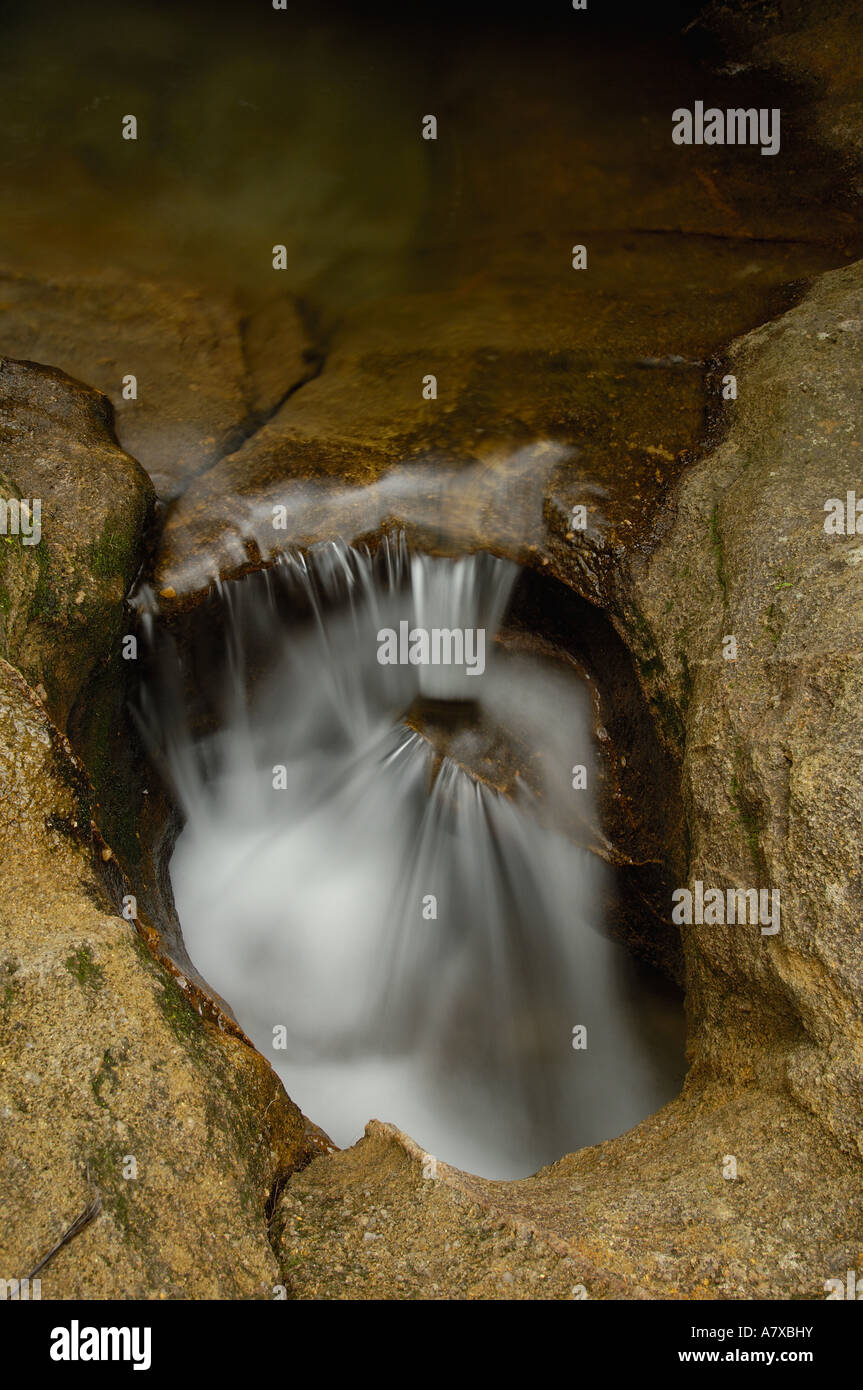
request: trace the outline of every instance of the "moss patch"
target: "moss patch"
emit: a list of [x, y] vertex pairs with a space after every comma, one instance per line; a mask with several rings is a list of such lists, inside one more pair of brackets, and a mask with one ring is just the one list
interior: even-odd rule
[[125, 576], [130, 564], [130, 557], [134, 555], [136, 540], [136, 529], [113, 518], [109, 518], [97, 539], [89, 544], [86, 550], [87, 564], [92, 573], [102, 579], [108, 579], [118, 575]]
[[88, 1152], [84, 1158], [91, 1178], [99, 1192], [104, 1207], [112, 1216], [130, 1243], [140, 1248], [146, 1247], [148, 1235], [148, 1222], [146, 1213], [136, 1209], [133, 1197], [137, 1180], [123, 1178], [124, 1161], [129, 1153], [129, 1147], [124, 1147], [115, 1142], [108, 1142]]
[[102, 1093], [107, 1084], [113, 1092], [118, 1082], [118, 1059], [114, 1057], [112, 1051], [109, 1047], [104, 1053], [98, 1070], [91, 1081], [91, 1086], [97, 1105], [107, 1110], [108, 1104]]
[[743, 830], [753, 863], [756, 868], [760, 868], [761, 860], [761, 854], [759, 836], [759, 822], [757, 817], [751, 809], [747, 806], [745, 797], [741, 790], [736, 773], [731, 779], [731, 797], [737, 813], [737, 818]]
[[47, 620], [52, 621], [61, 616], [62, 604], [53, 580], [51, 561], [46, 549], [41, 544], [32, 550], [37, 563], [37, 576], [35, 589], [31, 601], [27, 621]]
[[713, 508], [710, 518], [710, 528], [711, 546], [714, 553], [717, 577], [723, 596], [723, 600], [727, 602], [728, 594], [724, 552], [724, 548], [720, 528], [718, 503]]
[[101, 988], [104, 982], [104, 973], [101, 967], [93, 960], [89, 947], [84, 946], [65, 960], [65, 967], [81, 985], [97, 989]]

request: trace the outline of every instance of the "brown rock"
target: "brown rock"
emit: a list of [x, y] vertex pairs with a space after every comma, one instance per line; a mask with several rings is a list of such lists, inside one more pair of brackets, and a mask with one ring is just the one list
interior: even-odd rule
[[121, 631], [123, 599], [144, 558], [143, 532], [154, 503], [152, 486], [137, 462], [119, 448], [113, 433], [111, 405], [104, 396], [50, 368], [0, 357], [0, 497], [41, 501], [41, 538], [36, 545], [25, 545], [23, 535], [0, 535], [0, 654], [19, 667], [32, 686], [42, 684], [53, 717], [62, 728], [75, 700], [105, 650]]
[[[767, 317], [777, 305], [780, 285], [810, 266], [835, 264], [835, 252], [785, 244], [762, 249], [755, 267], [745, 242], [707, 243], [677, 236], [652, 238], [635, 259], [626, 236], [608, 233], [589, 271], [581, 277], [564, 266], [556, 283], [538, 279], [504, 286], [401, 295], [349, 316], [333, 334], [323, 368], [238, 450], [195, 479], [168, 517], [156, 570], [156, 587], [174, 589], [182, 602], [200, 598], [216, 574], [226, 577], [266, 560], [286, 545], [339, 535], [351, 540], [399, 524], [431, 547], [486, 547], [536, 565], [551, 548], [573, 555], [566, 538], [574, 504], [588, 506], [589, 536], [610, 549], [640, 544], [650, 530], [658, 504], [696, 439], [704, 410], [708, 360], [723, 342]], [[436, 379], [436, 399], [424, 398], [431, 375]], [[673, 317], [665, 309], [669, 292], [676, 297]]]
[[[313, 372], [306, 336], [291, 296], [276, 296], [260, 304], [253, 295], [233, 298], [183, 285], [142, 281], [116, 270], [81, 278], [44, 279], [0, 271], [0, 293], [3, 304], [0, 350], [10, 356], [49, 364], [103, 392], [114, 405], [116, 433], [121, 443], [148, 471], [158, 493], [167, 499], [178, 494], [194, 476], [237, 447], [245, 436], [273, 411], [287, 393]], [[124, 377], [135, 376], [137, 398], [124, 399]]]
[[0, 852], [3, 864], [3, 899], [0, 923], [0, 1266], [6, 1279], [26, 1277], [97, 1193], [102, 1213], [55, 1256], [40, 1274], [43, 1298], [268, 1298], [282, 1279], [268, 1238], [267, 1205], [274, 1188], [306, 1154], [303, 1119], [268, 1065], [234, 1029], [202, 1018], [188, 982], [160, 965], [105, 890], [90, 829], [91, 793], [82, 769], [17, 672], [0, 660]]

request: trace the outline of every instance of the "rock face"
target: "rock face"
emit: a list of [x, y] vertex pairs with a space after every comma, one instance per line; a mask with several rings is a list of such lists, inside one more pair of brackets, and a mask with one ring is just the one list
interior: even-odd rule
[[[842, 1277], [862, 1251], [860, 1163], [826, 1145], [822, 1126], [800, 1110], [765, 1103], [762, 1096], [696, 1087], [621, 1138], [569, 1155], [529, 1180], [491, 1183], [451, 1169], [391, 1126], [372, 1121], [363, 1140], [349, 1150], [316, 1160], [292, 1177], [279, 1202], [274, 1228], [290, 1298], [472, 1299], [821, 1298], [825, 1278]], [[725, 1179], [729, 1156], [737, 1163], [737, 1178]]]
[[9, 518], [0, 537], [0, 654], [15, 665], [44, 697], [55, 721], [63, 728], [73, 703], [102, 655], [121, 631], [122, 601], [144, 557], [144, 529], [154, 501], [151, 483], [137, 462], [119, 448], [113, 433], [111, 405], [101, 394], [51, 368], [0, 357], [0, 495], [4, 502], [25, 500], [41, 511], [39, 544], [27, 544], [24, 529], [35, 530]]
[[[635, 579], [636, 603], [654, 636], [665, 688], [685, 721], [684, 792], [691, 837], [690, 879], [720, 886], [769, 886], [781, 891], [781, 932], [768, 938], [749, 928], [685, 927], [694, 1064], [731, 1080], [771, 1076], [825, 1123], [844, 1147], [863, 1156], [863, 1069], [860, 835], [863, 793], [856, 766], [863, 728], [860, 624], [863, 546], [858, 535], [825, 534], [826, 503], [860, 487], [863, 464], [863, 264], [823, 276], [797, 308], [736, 344], [728, 361], [740, 390], [725, 441], [685, 478], [671, 534]], [[723, 658], [723, 638], [736, 638], [737, 660]]]
[[3, 865], [3, 897], [0, 912], [0, 1036], [4, 1060], [0, 1075], [0, 1264], [5, 1278], [26, 1277], [97, 1193], [102, 1213], [54, 1257], [41, 1274], [43, 1298], [271, 1297], [281, 1275], [268, 1238], [266, 1205], [275, 1186], [305, 1154], [304, 1122], [266, 1062], [239, 1035], [200, 1017], [187, 983], [159, 965], [106, 889], [90, 821], [92, 796], [85, 774], [19, 674], [0, 661], [0, 855]]
[[169, 498], [182, 491], [191, 478], [240, 445], [246, 433], [271, 414], [285, 395], [314, 371], [309, 345], [292, 297], [274, 295], [262, 305], [250, 291], [242, 301], [178, 284], [141, 282], [132, 275], [106, 271], [97, 276], [51, 280], [0, 271], [3, 308], [0, 349], [11, 357], [49, 363], [105, 393], [114, 407], [116, 431], [124, 447], [145, 467], [161, 497]]
[[[863, 147], [863, 86], [861, 82], [859, 41], [861, 14], [859, 3], [837, 4], [835, 0], [814, 0], [804, 6], [762, 6], [758, 0], [714, 0], [705, 7], [699, 23], [747, 62], [781, 73], [786, 79], [805, 84], [811, 96], [806, 120], [821, 145], [839, 156], [848, 169], [859, 168]], [[863, 192], [858, 180], [857, 197]]]
[[[269, 1067], [231, 1023], [173, 968], [160, 962], [156, 931], [120, 915], [123, 895], [135, 893], [95, 826], [96, 798], [86, 773], [46, 710], [63, 723], [83, 691], [85, 705], [121, 701], [123, 663], [114, 640], [122, 629], [124, 597], [143, 556], [143, 529], [154, 499], [147, 477], [112, 437], [110, 405], [103, 396], [51, 369], [2, 358], [3, 499], [41, 500], [41, 538], [27, 547], [21, 534], [6, 534], [0, 547], [3, 647], [40, 691], [41, 700], [12, 666], [0, 658], [0, 858], [3, 868], [0, 933], [0, 1267], [4, 1278], [25, 1278], [96, 1195], [102, 1210], [41, 1272], [43, 1297], [270, 1297], [281, 1275], [268, 1239], [268, 1201], [289, 1170], [307, 1156], [306, 1124]], [[123, 769], [95, 721], [88, 728], [88, 754]]]
[[[332, 296], [341, 265], [331, 264], [310, 295], [325, 323], [321, 369], [236, 450], [196, 476], [167, 519], [155, 580], [169, 602], [197, 600], [217, 574], [227, 577], [270, 557], [281, 546], [327, 534], [359, 539], [389, 522], [403, 525], [427, 546], [489, 545], [526, 563], [555, 548], [575, 554], [566, 538], [573, 506], [586, 505], [592, 531], [618, 567], [619, 554], [647, 543], [658, 507], [698, 437], [704, 408], [720, 394], [710, 361], [727, 343], [789, 305], [787, 286], [863, 253], [847, 190], [796, 114], [808, 101], [741, 63], [730, 68], [662, 35], [665, 16], [650, 12], [648, 34], [612, 36], [597, 9], [578, 17], [578, 39], [563, 12], [558, 31], [483, 33], [483, 44], [448, 42], [435, 75], [436, 98], [446, 110], [437, 140], [422, 143], [422, 202], [412, 231], [391, 254], [378, 291]], [[708, 93], [721, 106], [783, 105], [782, 159], [726, 146], [674, 147], [669, 136], [673, 106]], [[284, 507], [283, 529], [274, 528], [273, 507]], [[402, 61], [413, 64], [416, 46], [407, 45]]]

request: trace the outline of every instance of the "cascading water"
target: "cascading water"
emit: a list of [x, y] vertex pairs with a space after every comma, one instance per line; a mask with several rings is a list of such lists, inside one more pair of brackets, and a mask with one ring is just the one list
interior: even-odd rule
[[[489, 1177], [523, 1176], [574, 1148], [620, 1133], [672, 1096], [676, 1087], [632, 1010], [628, 954], [601, 933], [602, 861], [554, 827], [571, 824], [574, 801], [588, 826], [590, 790], [573, 790], [572, 768], [583, 764], [591, 787], [591, 711], [583, 681], [549, 662], [510, 651], [495, 641], [518, 568], [484, 554], [453, 560], [410, 554], [402, 541], [385, 543], [375, 555], [335, 543], [286, 557], [270, 571], [219, 588], [225, 607], [227, 660], [214, 731], [195, 737], [188, 717], [180, 659], [169, 640], [158, 645], [157, 678], [142, 694], [142, 718], [167, 767], [185, 820], [170, 872], [186, 947], [200, 974], [228, 1001], [244, 1029], [277, 1069], [294, 1100], [341, 1145], [355, 1141], [372, 1114], [396, 1122], [434, 1155]], [[467, 633], [462, 664], [380, 664], [383, 632], [399, 640], [434, 629]], [[483, 662], [469, 644], [469, 633], [484, 635]]]

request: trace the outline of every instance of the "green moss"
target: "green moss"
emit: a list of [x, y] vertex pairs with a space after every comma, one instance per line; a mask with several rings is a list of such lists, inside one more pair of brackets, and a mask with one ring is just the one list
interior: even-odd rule
[[711, 513], [710, 522], [711, 544], [715, 555], [717, 577], [723, 595], [723, 599], [727, 601], [728, 596], [723, 543], [719, 525], [719, 517], [718, 504], [716, 504]]
[[663, 691], [657, 691], [651, 697], [651, 704], [653, 708], [658, 722], [668, 741], [679, 747], [683, 744], [685, 737], [685, 728], [681, 714], [673, 700]]
[[125, 576], [129, 567], [135, 540], [135, 528], [110, 517], [97, 540], [91, 542], [87, 549], [87, 562], [92, 574], [99, 578], [106, 579], [119, 575]]
[[686, 734], [681, 714], [676, 704], [667, 692], [669, 682], [665, 664], [657, 649], [652, 628], [635, 603], [631, 603], [628, 612], [629, 627], [637, 636], [646, 654], [642, 657], [634, 656], [639, 673], [648, 690], [648, 697], [658, 723], [667, 740], [674, 745], [681, 746]]
[[655, 647], [652, 629], [646, 618], [635, 603], [631, 601], [628, 615], [629, 623], [644, 644], [651, 648]]
[[32, 549], [38, 567], [36, 584], [28, 615], [28, 621], [48, 620], [53, 621], [60, 615], [62, 606], [52, 578], [50, 557], [42, 544]]
[[125, 1149], [116, 1142], [108, 1142], [84, 1154], [91, 1179], [98, 1190], [104, 1207], [114, 1218], [131, 1244], [141, 1247], [147, 1244], [148, 1226], [146, 1214], [138, 1210], [132, 1199], [137, 1180], [123, 1178], [124, 1160], [134, 1144]]
[[64, 962], [67, 969], [81, 985], [97, 989], [101, 988], [104, 982], [104, 973], [101, 967], [93, 961], [89, 947], [83, 946]]
[[[780, 620], [775, 601], [770, 603], [763, 625], [768, 634], [771, 638], [775, 647], [778, 643], [781, 635]], [[785, 578], [784, 574], [780, 571], [777, 581], [773, 587], [775, 593], [788, 589], [794, 588], [797, 581], [792, 581]]]
[[758, 818], [746, 804], [737, 776], [733, 775], [731, 783], [731, 797], [737, 813], [737, 819], [743, 830], [753, 863], [756, 868], [760, 868], [761, 858], [759, 835], [760, 828]]
[[89, 679], [70, 722], [70, 736], [88, 770], [96, 795], [100, 828], [119, 856], [129, 877], [135, 877], [140, 866], [141, 850], [137, 834], [137, 815], [140, 809], [145, 770], [134, 730], [129, 727], [125, 708], [131, 686], [130, 662], [124, 662], [120, 655], [121, 644], [116, 641], [111, 651]]
[[[86, 775], [72, 760], [62, 756], [57, 764], [57, 772], [62, 782], [75, 797], [74, 818], [78, 823], [76, 829], [69, 825], [68, 830], [74, 834], [77, 839], [83, 842], [89, 841], [89, 828], [93, 813], [91, 790]], [[56, 818], [52, 822], [52, 828], [61, 829]]]
[[689, 663], [686, 651], [682, 647], [677, 650], [681, 668], [681, 683], [682, 689], [681, 700], [684, 711], [688, 709], [692, 696], [694, 685], [694, 680]]
[[777, 622], [776, 606], [772, 602], [768, 608], [766, 618], [763, 624], [768, 634], [771, 638], [774, 646], [778, 644], [781, 634]]
[[107, 1109], [108, 1105], [102, 1094], [102, 1088], [109, 1083], [112, 1090], [116, 1088], [118, 1077], [118, 1061], [114, 1057], [109, 1047], [104, 1053], [98, 1070], [91, 1082], [91, 1087], [98, 1106]]
[[186, 994], [177, 983], [172, 976], [165, 974], [161, 976], [162, 989], [156, 989], [156, 1001], [161, 1012], [171, 1030], [180, 1043], [191, 1052], [200, 1056], [205, 1048], [205, 1037], [202, 1020]]
[[662, 673], [664, 669], [661, 659], [656, 655], [647, 659], [638, 661], [638, 667], [642, 676], [646, 679], [656, 676]]
[[[242, 1109], [237, 1103], [233, 1093], [222, 1077], [217, 1096], [207, 1095], [204, 1104], [208, 1151], [217, 1149], [233, 1154], [247, 1155], [252, 1162], [242, 1164], [236, 1171], [238, 1194], [241, 1207], [251, 1219], [257, 1219], [261, 1214], [263, 1198], [261, 1185], [256, 1179], [256, 1170], [260, 1169], [259, 1156], [260, 1142], [257, 1133], [250, 1129]], [[266, 1183], [268, 1187], [271, 1180], [268, 1172]]]
[[154, 957], [137, 930], [132, 936], [132, 944], [142, 964], [153, 977], [156, 985], [155, 1000], [163, 1016], [174, 1035], [188, 1050], [200, 1056], [206, 1049], [206, 1040], [202, 1019], [184, 991]]

